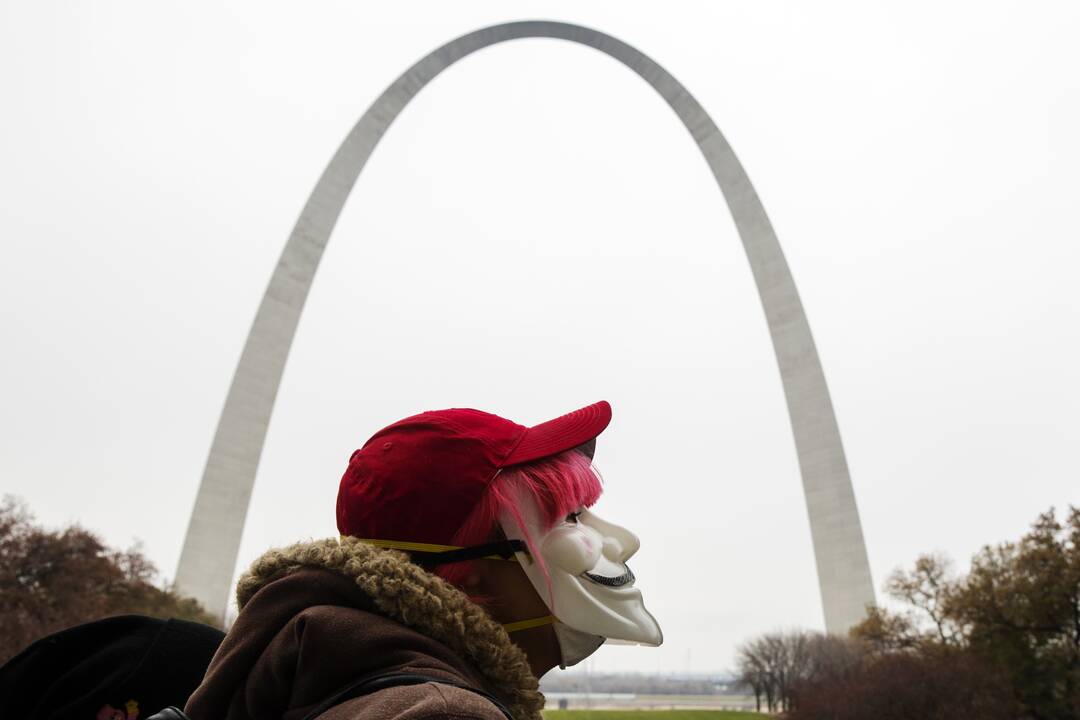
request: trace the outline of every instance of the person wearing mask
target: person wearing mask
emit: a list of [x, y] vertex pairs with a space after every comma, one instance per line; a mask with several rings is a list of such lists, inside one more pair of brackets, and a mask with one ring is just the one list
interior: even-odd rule
[[627, 562], [640, 546], [634, 534], [590, 511], [603, 488], [591, 461], [597, 438], [611, 420], [611, 407], [602, 401], [530, 428], [482, 411], [461, 408], [420, 413], [380, 430], [352, 455], [340, 483], [336, 512], [340, 537], [271, 550], [256, 560], [237, 584], [238, 616], [184, 711], [193, 720], [286, 718], [333, 720], [540, 720], [544, 702], [537, 679], [552, 668], [574, 665], [607, 641], [657, 646], [663, 641], [659, 625], [646, 609]]

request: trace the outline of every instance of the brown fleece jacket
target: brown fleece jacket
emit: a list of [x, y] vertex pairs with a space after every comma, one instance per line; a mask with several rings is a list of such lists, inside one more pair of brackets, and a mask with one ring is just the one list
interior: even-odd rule
[[[502, 627], [457, 589], [408, 561], [403, 553], [379, 549], [349, 538], [302, 543], [264, 554], [241, 579], [236, 590], [240, 614], [210, 664], [206, 676], [184, 709], [193, 720], [262, 720], [272, 718], [298, 719], [357, 678], [384, 673], [418, 673], [443, 678], [483, 690], [498, 698], [518, 720], [540, 720], [543, 700], [523, 652], [512, 643]], [[505, 720], [492, 702], [471, 691], [442, 684], [426, 684], [388, 688], [342, 703], [320, 716], [320, 720]]]

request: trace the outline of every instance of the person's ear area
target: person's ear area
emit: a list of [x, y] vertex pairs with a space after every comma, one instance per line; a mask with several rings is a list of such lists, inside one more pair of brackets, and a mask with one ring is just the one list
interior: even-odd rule
[[487, 583], [483, 572], [479, 571], [480, 563], [470, 562], [467, 570], [461, 581], [461, 587], [469, 596], [480, 594], [486, 589]]

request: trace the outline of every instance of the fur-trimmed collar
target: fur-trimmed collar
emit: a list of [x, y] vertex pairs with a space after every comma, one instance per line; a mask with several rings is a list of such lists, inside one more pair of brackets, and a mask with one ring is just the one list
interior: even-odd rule
[[544, 700], [523, 651], [511, 642], [505, 630], [462, 592], [435, 575], [410, 562], [404, 553], [376, 548], [353, 538], [342, 538], [300, 543], [264, 553], [239, 580], [236, 592], [238, 606], [242, 610], [255, 593], [270, 582], [306, 566], [326, 569], [352, 579], [384, 615], [442, 643], [472, 664], [515, 717], [521, 720], [541, 720]]

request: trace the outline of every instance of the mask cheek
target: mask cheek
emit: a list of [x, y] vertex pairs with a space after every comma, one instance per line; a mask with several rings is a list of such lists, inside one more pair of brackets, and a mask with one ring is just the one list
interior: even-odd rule
[[555, 528], [542, 543], [541, 551], [545, 561], [550, 566], [556, 567], [572, 575], [579, 575], [595, 568], [599, 561], [602, 553], [602, 542], [590, 534], [575, 528]]

